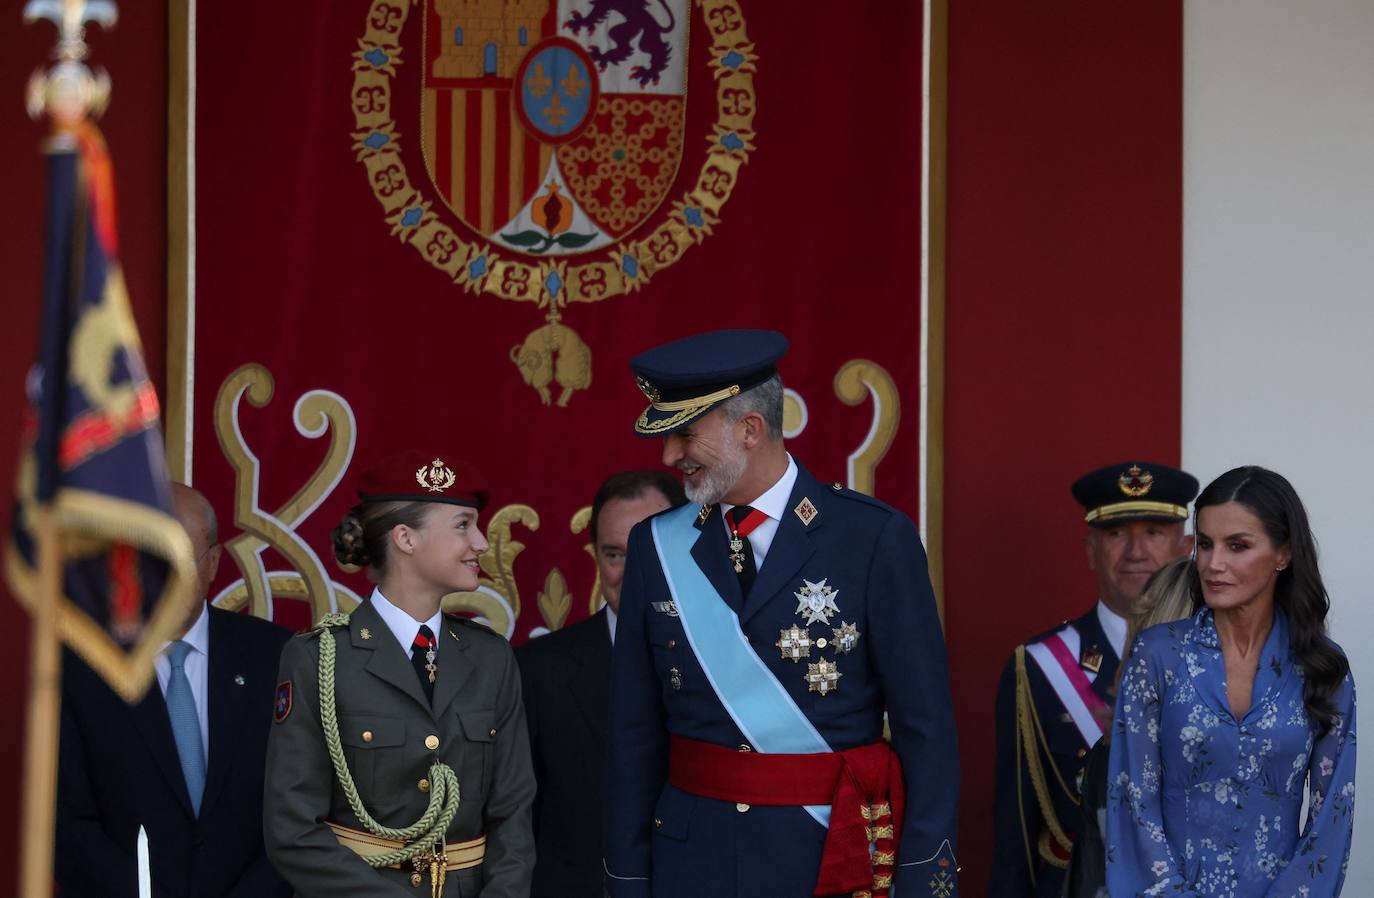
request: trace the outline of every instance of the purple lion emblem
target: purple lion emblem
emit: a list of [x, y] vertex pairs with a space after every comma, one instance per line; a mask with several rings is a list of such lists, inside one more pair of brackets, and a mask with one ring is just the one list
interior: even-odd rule
[[588, 48], [589, 54], [603, 72], [610, 65], [618, 65], [629, 59], [636, 47], [650, 57], [648, 66], [634, 66], [629, 75], [643, 87], [658, 83], [670, 60], [671, 48], [663, 38], [675, 29], [675, 18], [665, 0], [657, 0], [668, 16], [669, 24], [665, 27], [660, 25], [651, 12], [652, 0], [592, 0], [590, 10], [585, 15], [575, 10], [565, 24], [575, 35], [585, 28], [590, 31], [614, 12], [625, 20], [609, 29], [608, 36], [614, 45], [606, 52], [594, 46]]

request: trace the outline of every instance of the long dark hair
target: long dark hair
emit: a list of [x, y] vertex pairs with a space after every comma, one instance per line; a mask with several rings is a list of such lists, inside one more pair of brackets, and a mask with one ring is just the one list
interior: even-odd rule
[[[1195, 516], [1203, 508], [1234, 501], [1244, 506], [1259, 519], [1275, 548], [1288, 546], [1292, 561], [1276, 576], [1275, 601], [1287, 616], [1290, 630], [1290, 646], [1305, 676], [1305, 708], [1324, 731], [1335, 723], [1336, 711], [1331, 698], [1349, 671], [1348, 659], [1326, 636], [1326, 621], [1330, 602], [1319, 571], [1317, 548], [1304, 506], [1289, 481], [1277, 473], [1259, 466], [1242, 466], [1223, 473], [1203, 490], [1195, 502]], [[1194, 567], [1191, 587], [1195, 602], [1202, 602], [1200, 577]]]

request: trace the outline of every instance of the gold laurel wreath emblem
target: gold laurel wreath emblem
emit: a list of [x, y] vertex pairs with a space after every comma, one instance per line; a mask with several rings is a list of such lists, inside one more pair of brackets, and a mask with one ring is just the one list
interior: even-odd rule
[[431, 492], [442, 492], [452, 486], [456, 480], [456, 474], [440, 460], [436, 458], [429, 466], [421, 466], [416, 472], [415, 477], [420, 486]]
[[[353, 83], [350, 98], [355, 124], [352, 146], [394, 237], [412, 246], [427, 261], [467, 292], [533, 304], [545, 313], [546, 324], [510, 352], [513, 363], [546, 405], [555, 404], [547, 386], [555, 381], [564, 389], [556, 404], [564, 407], [573, 391], [590, 385], [590, 351], [562, 320], [564, 310], [574, 303], [591, 303], [641, 290], [656, 273], [676, 263], [690, 248], [710, 237], [755, 145], [753, 127], [757, 104], [754, 82], [758, 58], [748, 37], [740, 0], [693, 0], [710, 43], [709, 65], [716, 83], [717, 115], [707, 136], [708, 152], [689, 187], [673, 201], [667, 215], [650, 231], [586, 254], [534, 258], [502, 248], [465, 229], [457, 230], [437, 210], [430, 188], [418, 188], [408, 173], [400, 151], [401, 137], [392, 114], [397, 66], [404, 63], [403, 30], [417, 0], [371, 0], [365, 30], [352, 57]], [[570, 360], [559, 367], [565, 351]]]

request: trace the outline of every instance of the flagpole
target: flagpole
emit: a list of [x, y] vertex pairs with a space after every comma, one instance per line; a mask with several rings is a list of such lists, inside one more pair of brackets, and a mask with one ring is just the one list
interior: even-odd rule
[[61, 686], [60, 644], [58, 634], [58, 611], [62, 588], [61, 546], [53, 509], [50, 505], [37, 510], [36, 530], [39, 566], [39, 601], [33, 611], [23, 802], [22, 839], [19, 898], [52, 898], [53, 859]]
[[[27, 711], [18, 898], [53, 898], [54, 847], [61, 708], [61, 646], [59, 636], [59, 608], [64, 598], [64, 571], [61, 534], [51, 496], [43, 496], [33, 512], [33, 533], [37, 546], [38, 594], [32, 616], [29, 698]], [[89, 116], [99, 116], [110, 94], [109, 78], [102, 70], [94, 74], [83, 62], [87, 54], [85, 27], [91, 21], [112, 28], [118, 13], [112, 0], [28, 0], [22, 12], [26, 25], [45, 18], [57, 27], [59, 40], [53, 55], [57, 63], [46, 72], [36, 71], [26, 87], [26, 107], [34, 119], [47, 115], [53, 125], [54, 137], [47, 142], [49, 153], [59, 148], [72, 150], [70, 133]]]

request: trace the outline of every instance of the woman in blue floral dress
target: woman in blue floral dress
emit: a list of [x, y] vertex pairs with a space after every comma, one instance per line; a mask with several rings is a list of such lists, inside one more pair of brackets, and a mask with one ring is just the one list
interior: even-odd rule
[[[1137, 639], [1120, 685], [1109, 765], [1107, 884], [1111, 898], [1334, 898], [1340, 894], [1351, 846], [1356, 756], [1354, 687], [1345, 655], [1326, 635], [1327, 599], [1305, 510], [1287, 479], [1263, 468], [1243, 467], [1227, 472], [1207, 487], [1196, 501], [1197, 557], [1194, 594], [1201, 608], [1191, 619], [1150, 628]], [[1311, 805], [1304, 826], [1299, 815], [1307, 792]]]

